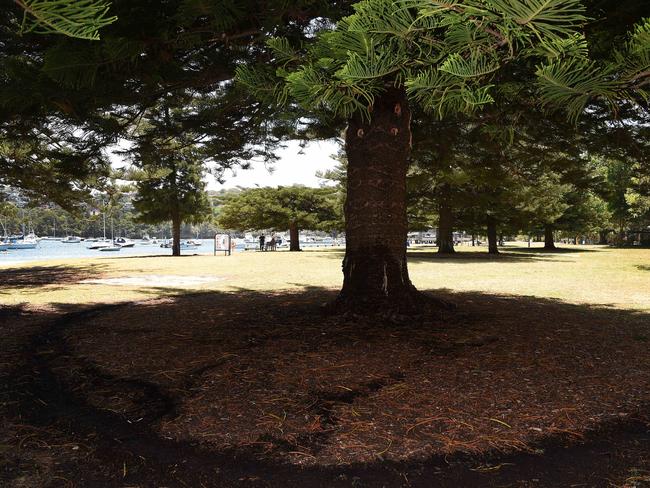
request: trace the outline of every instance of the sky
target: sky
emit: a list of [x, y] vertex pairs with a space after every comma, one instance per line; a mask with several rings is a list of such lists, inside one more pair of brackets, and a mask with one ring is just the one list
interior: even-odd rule
[[280, 160], [273, 165], [273, 170], [269, 171], [263, 162], [254, 162], [249, 170], [239, 169], [232, 171], [228, 170], [224, 176], [224, 183], [220, 184], [212, 176], [208, 177], [208, 190], [217, 190], [237, 187], [272, 186], [299, 184], [312, 187], [319, 187], [321, 182], [316, 176], [316, 172], [334, 168], [338, 162], [331, 157], [337, 153], [339, 147], [335, 141], [325, 141], [311, 142], [301, 151], [298, 141], [290, 141], [284, 149], [278, 151]]
[[[339, 145], [333, 140], [311, 142], [302, 151], [299, 145], [299, 141], [289, 141], [284, 149], [278, 151], [279, 160], [271, 168], [267, 168], [263, 162], [253, 162], [250, 169], [245, 170], [240, 168], [226, 171], [223, 184], [217, 182], [213, 176], [207, 175], [208, 190], [217, 190], [239, 187], [272, 186], [300, 184], [311, 187], [320, 187], [321, 181], [316, 176], [317, 172], [334, 168], [338, 162], [332, 158], [338, 151]], [[112, 152], [111, 157], [112, 165], [117, 168], [125, 165], [124, 159]], [[127, 144], [123, 142], [118, 148], [125, 149]]]

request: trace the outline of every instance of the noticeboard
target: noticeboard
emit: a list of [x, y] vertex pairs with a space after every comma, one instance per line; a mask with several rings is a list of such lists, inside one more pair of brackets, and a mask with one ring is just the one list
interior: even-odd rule
[[214, 238], [214, 256], [219, 252], [223, 252], [227, 255], [231, 255], [233, 244], [230, 234], [216, 234]]

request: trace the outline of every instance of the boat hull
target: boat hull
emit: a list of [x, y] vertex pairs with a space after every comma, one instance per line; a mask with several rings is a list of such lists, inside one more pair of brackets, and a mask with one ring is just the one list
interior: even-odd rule
[[106, 252], [114, 252], [119, 251], [123, 248], [119, 246], [107, 246], [109, 247], [104, 247], [99, 249], [99, 251]]

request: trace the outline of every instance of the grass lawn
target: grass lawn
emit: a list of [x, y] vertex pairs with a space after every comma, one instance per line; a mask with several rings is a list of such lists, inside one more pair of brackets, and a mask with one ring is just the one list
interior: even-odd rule
[[487, 256], [484, 248], [460, 247], [457, 255], [442, 258], [426, 247], [408, 251], [413, 284], [458, 305], [455, 311], [430, 311], [408, 321], [393, 322], [383, 317], [328, 316], [319, 305], [333, 299], [341, 284], [341, 250], [236, 254], [230, 257], [197, 256], [48, 261], [0, 269], [0, 486], [19, 487], [98, 486], [283, 487], [562, 487], [567, 486], [645, 488], [650, 480], [650, 250], [571, 245], [551, 253], [510, 244], [498, 257]]
[[[274, 292], [304, 290], [313, 287], [338, 289], [342, 282], [341, 266], [342, 250], [307, 250], [301, 253], [278, 252], [272, 253], [242, 252], [229, 257], [209, 256], [80, 259], [61, 261], [50, 261], [0, 268], [0, 304], [12, 305], [26, 303], [32, 305], [97, 303], [144, 299], [165, 295], [210, 290], [228, 291], [249, 290]], [[570, 302], [639, 310], [650, 310], [650, 249], [615, 249], [598, 246], [565, 246], [558, 251], [550, 253], [534, 247], [530, 249], [514, 243], [502, 249], [501, 256], [491, 257], [485, 253], [485, 247], [460, 246], [458, 254], [450, 257], [440, 257], [430, 248], [412, 249], [409, 253], [409, 267], [412, 281], [421, 290], [475, 291], [488, 293], [550, 298]], [[136, 284], [118, 284], [84, 283], [85, 280], [123, 277], [144, 279]], [[177, 282], [182, 277], [200, 278], [198, 283]]]

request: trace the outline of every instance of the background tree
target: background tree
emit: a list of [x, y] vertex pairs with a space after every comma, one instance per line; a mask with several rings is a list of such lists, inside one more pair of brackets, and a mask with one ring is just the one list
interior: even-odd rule
[[[134, 164], [139, 170], [131, 174], [135, 181], [137, 195], [132, 204], [139, 214], [137, 219], [147, 223], [172, 222], [172, 256], [180, 256], [180, 235], [182, 222], [198, 223], [208, 219], [211, 215], [212, 208], [206, 192], [203, 152], [197, 145], [182, 138], [175, 137], [167, 133], [167, 137], [152, 133], [147, 133], [134, 149], [130, 151]], [[168, 108], [162, 111], [168, 114]]]
[[237, 194], [226, 198], [219, 212], [218, 221], [223, 228], [241, 230], [273, 229], [279, 231], [288, 229], [290, 234], [290, 251], [300, 251], [299, 232], [305, 229], [330, 231], [340, 226], [340, 210], [335, 192], [329, 188], [310, 188], [302, 186], [291, 186], [289, 187], [247, 189]]

